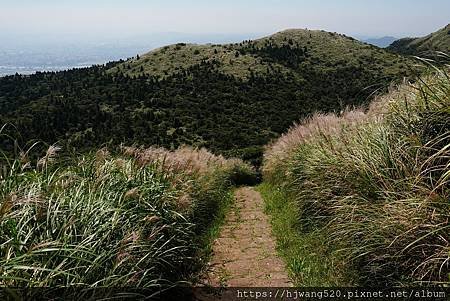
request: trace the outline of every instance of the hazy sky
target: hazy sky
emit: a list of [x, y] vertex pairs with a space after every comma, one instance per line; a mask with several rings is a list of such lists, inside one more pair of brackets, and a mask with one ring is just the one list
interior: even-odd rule
[[398, 37], [423, 35], [434, 31], [450, 22], [450, 0], [307, 0], [194, 0], [190, 1], [170, 0], [0, 0], [0, 32], [26, 34], [73, 34], [82, 35], [87, 34], [95, 36], [134, 35], [163, 32], [206, 33], [270, 33], [289, 28], [308, 28], [335, 31], [352, 35], [367, 36], [393, 35]]

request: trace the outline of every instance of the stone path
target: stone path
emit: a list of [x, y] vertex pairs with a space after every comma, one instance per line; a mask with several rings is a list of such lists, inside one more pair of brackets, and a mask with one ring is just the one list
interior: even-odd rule
[[216, 287], [220, 286], [225, 287], [285, 287], [292, 286], [287, 274], [283, 261], [277, 256], [275, 239], [272, 235], [269, 220], [264, 211], [264, 203], [260, 194], [252, 188], [245, 187], [237, 190], [235, 194], [236, 201], [229, 213], [220, 231], [219, 237], [215, 241], [213, 245], [213, 255], [210, 263], [206, 281], [208, 285]]

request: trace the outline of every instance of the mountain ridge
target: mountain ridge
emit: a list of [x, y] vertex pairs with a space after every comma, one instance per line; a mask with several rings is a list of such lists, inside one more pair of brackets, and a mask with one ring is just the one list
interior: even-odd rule
[[[249, 77], [251, 71], [263, 73], [269, 65], [267, 62], [255, 59], [254, 53], [242, 53], [242, 48], [252, 44], [256, 47], [263, 47], [264, 43], [271, 42], [278, 46], [297, 46], [310, 48], [316, 57], [325, 56], [330, 60], [336, 61], [336, 54], [329, 51], [337, 51], [348, 59], [353, 60], [354, 54], [343, 53], [347, 48], [356, 47], [355, 52], [363, 55], [370, 50], [380, 54], [374, 46], [366, 44], [346, 35], [322, 30], [296, 29], [292, 28], [280, 31], [268, 36], [253, 40], [245, 40], [240, 43], [222, 44], [195, 44], [179, 43], [161, 47], [126, 61], [108, 71], [114, 73], [120, 70], [125, 74], [132, 76], [137, 76], [141, 74], [154, 75], [162, 77], [175, 73], [181, 68], [185, 68], [205, 61], [218, 60], [222, 66], [219, 71], [244, 79]], [[287, 72], [285, 66], [272, 61], [274, 66], [283, 72]], [[387, 55], [391, 61], [395, 57], [386, 53], [382, 53]], [[235, 56], [238, 51], [240, 56]], [[320, 48], [326, 48], [325, 52]]]
[[392, 44], [394, 41], [398, 40], [398, 38], [391, 36], [384, 36], [382, 37], [375, 38], [371, 38], [363, 39], [362, 41], [369, 44], [382, 48], [385, 48]]
[[117, 146], [122, 143], [130, 145], [161, 146], [173, 149], [185, 144], [197, 147], [206, 147], [217, 153], [258, 161], [261, 157], [263, 145], [280, 135], [295, 122], [318, 112], [335, 112], [369, 103], [372, 96], [385, 90], [391, 83], [412, 75], [410, 67], [412, 60], [340, 34], [322, 31], [296, 30], [290, 29], [264, 38], [223, 45], [206, 45], [194, 46], [182, 43], [164, 47], [135, 58], [77, 70], [41, 73], [29, 76], [12, 76], [0, 78], [0, 124], [12, 123], [26, 142], [36, 138], [52, 145], [57, 142], [69, 150], [80, 151], [103, 145]]
[[423, 37], [414, 38], [410, 37], [400, 39], [392, 43], [387, 49], [400, 54], [407, 55], [429, 55], [439, 51], [439, 52], [450, 53], [450, 23], [444, 27], [434, 32]]

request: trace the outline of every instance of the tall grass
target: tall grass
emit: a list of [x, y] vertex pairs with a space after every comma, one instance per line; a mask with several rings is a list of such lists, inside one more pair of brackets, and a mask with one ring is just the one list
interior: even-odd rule
[[218, 211], [230, 197], [230, 192], [234, 179], [242, 175], [251, 177], [255, 172], [240, 160], [227, 160], [203, 150], [184, 148], [171, 152], [161, 149], [146, 149], [124, 148], [123, 154], [111, 155], [106, 149], [66, 160], [65, 164], [58, 164], [58, 146], [51, 146], [43, 157], [31, 162], [24, 151], [20, 157], [10, 158], [5, 154], [1, 160], [0, 193], [0, 285], [12, 287], [124, 287], [157, 288], [192, 281], [201, 264], [202, 235], [214, 220]]
[[325, 230], [328, 236], [326, 244], [337, 246], [348, 256], [347, 266], [356, 267], [360, 272], [359, 279], [361, 283], [377, 285], [384, 284], [406, 285], [411, 283], [432, 284], [449, 284], [450, 248], [450, 186], [450, 81], [446, 69], [436, 70], [413, 84], [406, 84], [376, 101], [366, 113], [358, 111], [341, 115], [316, 116], [291, 130], [267, 149], [265, 157], [264, 172], [265, 179], [288, 190], [295, 197], [304, 231]]
[[273, 233], [277, 239], [277, 251], [284, 260], [291, 279], [295, 287], [330, 287], [337, 286], [346, 287], [355, 285], [355, 270], [345, 264], [343, 258], [345, 255], [337, 251], [335, 246], [326, 244], [328, 232], [320, 228], [308, 231], [304, 231], [304, 227], [298, 218], [298, 207], [294, 200], [288, 195], [284, 189], [265, 182], [257, 187], [265, 202], [265, 210], [270, 216]]

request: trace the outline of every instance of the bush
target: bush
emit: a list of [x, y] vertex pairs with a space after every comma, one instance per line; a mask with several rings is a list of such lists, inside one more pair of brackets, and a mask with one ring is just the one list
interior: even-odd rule
[[440, 70], [414, 84], [405, 85], [374, 103], [366, 114], [358, 113], [357, 123], [347, 113], [340, 117], [334, 115], [318, 116], [293, 129], [270, 147], [265, 153], [264, 176], [271, 182], [282, 186], [295, 195], [304, 229], [326, 228], [330, 235], [326, 243], [339, 245], [348, 256], [348, 264], [357, 267], [361, 274], [361, 283], [374, 285], [422, 283], [431, 284], [449, 284], [450, 246], [449, 204], [450, 194], [449, 183], [450, 171], [450, 81], [445, 71]]
[[251, 185], [255, 185], [259, 182], [259, 178], [257, 174], [253, 168], [247, 165], [241, 164], [235, 164], [235, 165], [228, 169], [227, 171], [229, 179], [231, 182], [233, 186]]
[[2, 243], [0, 281], [3, 285], [19, 287], [30, 286], [67, 286], [83, 284], [98, 286], [152, 286], [177, 279], [180, 266], [184, 266], [190, 260], [187, 255], [192, 252], [189, 241], [193, 234], [193, 224], [181, 215], [176, 214], [178, 205], [174, 193], [170, 191], [170, 178], [157, 172], [153, 167], [138, 168], [132, 160], [116, 159], [112, 158], [99, 161], [91, 157], [85, 157], [78, 164], [61, 170], [18, 172], [2, 180], [2, 215], [0, 223], [0, 234]]
[[2, 173], [0, 180], [0, 285], [12, 287], [68, 287], [72, 286], [103, 287], [123, 287], [158, 288], [194, 279], [201, 266], [201, 250], [204, 246], [201, 237], [214, 220], [218, 210], [231, 198], [230, 187], [239, 170], [246, 172], [251, 169], [238, 160], [226, 160], [209, 152], [185, 147], [172, 152], [162, 149], [146, 149], [124, 148], [124, 154], [112, 155], [105, 149], [78, 157], [66, 159], [64, 163], [56, 161], [58, 148], [51, 146], [44, 157], [31, 163], [26, 152], [22, 152], [19, 158], [0, 161]]

